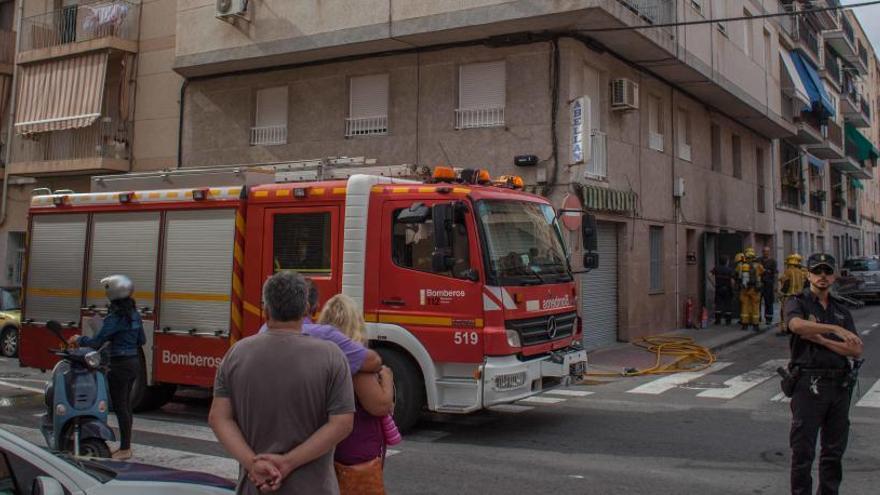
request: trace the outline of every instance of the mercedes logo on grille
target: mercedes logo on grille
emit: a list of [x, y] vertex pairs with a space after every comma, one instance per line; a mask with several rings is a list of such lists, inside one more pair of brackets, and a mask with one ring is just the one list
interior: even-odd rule
[[558, 331], [555, 316], [549, 316], [547, 323], [547, 334], [548, 338], [552, 340], [556, 337]]

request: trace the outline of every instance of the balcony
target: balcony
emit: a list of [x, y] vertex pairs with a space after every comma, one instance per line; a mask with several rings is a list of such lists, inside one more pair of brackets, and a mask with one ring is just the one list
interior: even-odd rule
[[0, 74], [12, 75], [15, 61], [15, 32], [11, 31], [4, 31], [0, 30]]
[[503, 127], [505, 124], [505, 107], [492, 107], [489, 108], [455, 109], [455, 116], [456, 119], [455, 128], [460, 130], [465, 129], [495, 127]]
[[840, 91], [843, 83], [840, 61], [826, 46], [823, 50], [822, 64], [820, 66], [820, 72], [823, 77], [834, 86], [834, 88]]
[[863, 64], [862, 59], [859, 54], [859, 46], [855, 36], [854, 28], [844, 12], [840, 12], [840, 24], [839, 28], [827, 30], [823, 33], [823, 37], [826, 43], [830, 45], [841, 57], [844, 60], [853, 66], [863, 74], [867, 73], [867, 66]]
[[260, 145], [280, 145], [287, 144], [287, 125], [281, 125], [278, 126], [251, 127], [249, 144], [253, 146]]
[[858, 92], [854, 84], [846, 81], [847, 76], [845, 76], [845, 82], [840, 101], [840, 108], [846, 122], [856, 127], [868, 127], [871, 125], [870, 114], [870, 108], [866, 100]]
[[141, 4], [122, 0], [98, 0], [64, 7], [60, 9], [22, 19], [22, 34], [17, 63], [29, 63], [47, 59], [63, 57], [96, 50], [113, 49], [134, 53], [138, 50], [140, 15]]
[[370, 136], [377, 135], [388, 135], [388, 115], [379, 116], [358, 118], [346, 118], [346, 137]]
[[132, 123], [127, 121], [116, 121], [104, 116], [88, 127], [23, 135], [19, 133], [14, 137], [10, 173], [14, 175], [31, 176], [73, 174], [125, 171], [129, 171], [132, 130]]
[[805, 145], [806, 149], [813, 155], [822, 159], [839, 159], [844, 157], [844, 141], [843, 130], [839, 124], [833, 120], [829, 120], [819, 128], [823, 137], [823, 141], [817, 144]]
[[795, 144], [810, 145], [819, 145], [826, 141], [821, 129], [821, 125], [816, 117], [813, 113], [804, 112], [799, 115], [794, 117], [793, 120], [797, 131], [796, 135], [788, 138], [789, 141]]
[[[823, 11], [815, 12], [809, 15], [813, 16], [820, 29], [825, 30], [835, 29], [839, 27], [838, 11], [830, 10]], [[840, 5], [839, 0], [828, 0], [824, 2], [818, 0], [811, 3], [817, 7], [835, 7]]]

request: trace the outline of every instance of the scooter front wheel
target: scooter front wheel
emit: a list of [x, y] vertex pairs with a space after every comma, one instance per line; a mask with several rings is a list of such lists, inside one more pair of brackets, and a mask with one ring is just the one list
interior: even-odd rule
[[111, 458], [111, 453], [107, 444], [104, 440], [97, 438], [88, 438], [80, 441], [80, 455], [85, 457], [106, 458]]

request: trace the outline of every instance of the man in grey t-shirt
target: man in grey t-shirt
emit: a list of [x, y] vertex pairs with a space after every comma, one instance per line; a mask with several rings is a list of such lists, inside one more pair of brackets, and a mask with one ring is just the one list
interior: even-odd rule
[[241, 470], [237, 493], [257, 495], [261, 489], [282, 493], [339, 494], [332, 456], [335, 445], [348, 436], [353, 426], [354, 398], [350, 372], [345, 356], [335, 344], [300, 334], [306, 309], [307, 284], [299, 274], [282, 272], [271, 277], [263, 286], [263, 299], [268, 322], [268, 332], [243, 339], [230, 349], [217, 372], [209, 423], [221, 443], [240, 464]]

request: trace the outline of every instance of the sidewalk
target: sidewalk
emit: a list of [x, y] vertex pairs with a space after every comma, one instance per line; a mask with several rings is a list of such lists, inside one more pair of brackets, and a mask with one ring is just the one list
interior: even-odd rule
[[[606, 372], [617, 373], [629, 368], [642, 369], [653, 367], [657, 359], [655, 354], [630, 343], [620, 343], [608, 347], [597, 349], [589, 353], [589, 372]], [[667, 336], [688, 337], [693, 339], [695, 344], [708, 348], [714, 353], [724, 348], [761, 335], [771, 334], [777, 332], [777, 325], [766, 326], [762, 325], [760, 333], [753, 330], [741, 330], [739, 324], [735, 322], [729, 326], [719, 325], [711, 325], [705, 329], [680, 329], [658, 335]], [[663, 356], [661, 363], [666, 364], [673, 362], [676, 358], [672, 356]]]

